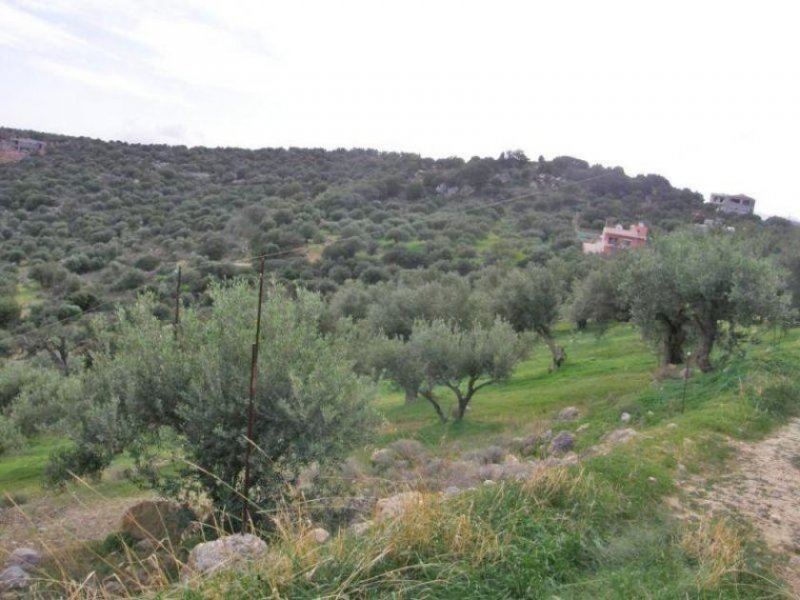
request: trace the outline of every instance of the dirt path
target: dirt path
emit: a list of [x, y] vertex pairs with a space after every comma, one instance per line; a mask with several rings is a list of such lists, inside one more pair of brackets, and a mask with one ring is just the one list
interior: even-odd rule
[[9, 507], [0, 509], [0, 567], [4, 563], [7, 555], [17, 547], [24, 546], [36, 548], [46, 554], [59, 553], [77, 544], [93, 540], [101, 540], [118, 529], [121, 518], [127, 508], [138, 501], [153, 495], [144, 493], [142, 495], [112, 499], [93, 497], [83, 500], [75, 496], [65, 495], [46, 495], [18, 507]]
[[693, 510], [697, 513], [716, 514], [735, 513], [747, 519], [760, 533], [771, 550], [787, 557], [787, 563], [780, 573], [790, 586], [794, 597], [800, 598], [800, 419], [795, 419], [768, 438], [756, 443], [735, 442], [736, 451], [735, 470], [708, 489], [703, 489], [700, 480], [689, 480], [683, 486], [690, 498], [695, 498]]

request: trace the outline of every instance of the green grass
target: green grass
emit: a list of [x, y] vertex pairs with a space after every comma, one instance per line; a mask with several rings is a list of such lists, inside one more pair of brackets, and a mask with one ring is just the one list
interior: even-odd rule
[[[640, 433], [634, 441], [570, 469], [561, 481], [531, 489], [530, 484], [501, 484], [458, 496], [413, 536], [402, 528], [414, 529], [413, 520], [426, 521], [425, 515], [416, 514], [397, 531], [377, 532], [362, 540], [346, 539], [317, 555], [314, 578], [304, 577], [303, 556], [291, 540], [284, 540], [283, 552], [298, 569], [295, 574], [260, 568], [235, 583], [223, 577], [201, 587], [198, 594], [239, 598], [271, 593], [285, 598], [344, 597], [507, 598], [780, 598], [784, 592], [770, 568], [776, 561], [747, 529], [726, 521], [689, 524], [675, 518], [662, 499], [679, 492], [674, 479], [678, 465], [711, 478], [725, 470], [731, 454], [729, 439], [758, 440], [799, 408], [792, 392], [797, 376], [793, 366], [800, 357], [800, 333], [794, 330], [776, 345], [763, 343], [750, 346], [746, 358], [718, 359], [719, 370], [707, 375], [698, 373], [687, 383], [685, 403], [683, 380], [654, 380], [656, 360], [633, 328], [619, 325], [600, 338], [591, 333], [575, 334], [560, 330], [561, 341], [570, 355], [566, 366], [556, 374], [548, 372], [549, 356], [541, 345], [509, 381], [478, 393], [464, 423], [440, 424], [425, 401], [406, 407], [401, 394], [385, 390], [377, 404], [387, 420], [376, 442], [379, 446], [399, 437], [414, 437], [441, 454], [487, 444], [541, 426], [570, 429], [587, 422], [591, 428], [579, 436], [579, 449], [596, 443], [606, 432], [624, 426], [619, 419], [623, 410], [633, 415], [629, 425]], [[482, 532], [501, 543], [495, 555], [490, 545], [453, 551], [450, 527]], [[551, 422], [561, 407], [578, 406], [583, 414], [578, 423]]]
[[[284, 559], [232, 577], [211, 578], [198, 589], [173, 590], [167, 595], [228, 598], [269, 597], [298, 598], [334, 597], [515, 598], [779, 598], [782, 590], [770, 568], [777, 561], [758, 544], [751, 531], [727, 522], [690, 524], [675, 518], [662, 499], [680, 493], [676, 481], [678, 466], [711, 479], [726, 471], [731, 453], [729, 439], [755, 440], [800, 411], [796, 367], [800, 354], [800, 331], [794, 330], [777, 341], [750, 344], [745, 357], [717, 358], [718, 370], [708, 375], [697, 373], [688, 381], [684, 403], [684, 380], [655, 380], [656, 359], [634, 328], [622, 324], [600, 336], [587, 332], [577, 334], [562, 326], [558, 334], [570, 357], [561, 371], [551, 374], [549, 354], [543, 344], [536, 345], [532, 358], [519, 366], [511, 380], [479, 391], [464, 422], [441, 424], [425, 400], [407, 407], [401, 394], [384, 386], [376, 403], [385, 420], [374, 442], [378, 447], [398, 438], [417, 438], [436, 454], [449, 455], [545, 427], [573, 429], [587, 422], [591, 427], [578, 436], [578, 451], [595, 444], [610, 430], [630, 426], [639, 432], [634, 441], [566, 470], [554, 470], [552, 478], [536, 483], [510, 483], [485, 487], [447, 502], [432, 500], [431, 508], [396, 526], [357, 539], [351, 536], [312, 552], [289, 538], [273, 541]], [[35, 490], [46, 456], [61, 442], [47, 438], [0, 462], [0, 491]], [[583, 415], [577, 422], [561, 423], [552, 420], [564, 406], [577, 406]], [[124, 484], [109, 478], [106, 485], [125, 494]], [[623, 410], [632, 416], [627, 426], [619, 420]]]
[[[45, 493], [42, 483], [42, 473], [50, 455], [54, 451], [69, 444], [65, 439], [56, 437], [43, 437], [31, 441], [20, 451], [4, 457], [0, 462], [0, 498], [10, 497], [14, 498], [22, 497], [28, 500], [37, 498]], [[122, 476], [122, 471], [132, 463], [127, 457], [121, 457], [115, 460], [99, 482], [91, 482], [90, 487], [77, 482], [68, 485], [69, 491], [88, 498], [94, 495], [111, 498], [142, 493], [139, 489]]]

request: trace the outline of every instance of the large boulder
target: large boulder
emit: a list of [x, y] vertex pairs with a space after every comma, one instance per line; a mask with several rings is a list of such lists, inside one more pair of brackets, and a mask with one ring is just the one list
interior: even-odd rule
[[225, 568], [238, 567], [263, 557], [267, 554], [267, 544], [259, 538], [250, 534], [238, 534], [223, 537], [213, 541], [199, 544], [193, 548], [181, 574], [181, 580], [185, 582], [195, 575], [208, 575]]
[[25, 570], [18, 566], [9, 566], [0, 572], [0, 592], [4, 592], [14, 590], [20, 590], [26, 588], [30, 583], [31, 577]]
[[6, 567], [19, 567], [25, 570], [37, 567], [42, 562], [42, 556], [37, 550], [27, 547], [21, 547], [15, 549], [8, 557], [6, 563]]
[[196, 517], [192, 511], [186, 507], [176, 503], [168, 501], [145, 500], [129, 508], [123, 516], [120, 528], [121, 532], [129, 535], [136, 540], [168, 541], [174, 544], [180, 541], [182, 533]]
[[410, 491], [406, 492], [402, 492], [390, 497], [378, 500], [376, 507], [376, 519], [383, 520], [400, 517], [408, 510], [411, 510], [419, 506], [422, 502], [423, 498], [421, 493], [416, 491]]

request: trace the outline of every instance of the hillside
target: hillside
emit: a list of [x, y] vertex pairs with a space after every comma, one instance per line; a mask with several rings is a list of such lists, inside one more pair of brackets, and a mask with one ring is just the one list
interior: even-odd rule
[[[173, 310], [176, 266], [183, 266], [184, 302], [200, 299], [210, 280], [252, 272], [251, 256], [268, 256], [268, 270], [279, 279], [297, 282], [327, 294], [351, 277], [370, 283], [395, 279], [410, 271], [470, 273], [490, 264], [543, 264], [555, 256], [579, 259], [578, 229], [601, 229], [606, 220], [645, 221], [657, 232], [691, 222], [703, 208], [700, 194], [673, 188], [665, 178], [655, 175], [628, 177], [620, 167], [609, 168], [568, 157], [530, 160], [519, 150], [496, 158], [432, 159], [413, 155], [365, 150], [193, 148], [120, 143], [0, 129], [0, 138], [23, 136], [46, 142], [45, 151], [0, 167], [0, 302], [10, 314], [0, 318], [0, 325], [16, 335], [49, 321], [79, 317], [83, 311], [108, 310], [140, 289], [154, 290], [161, 301], [160, 314], [168, 319]], [[14, 303], [22, 313], [14, 316]]]
[[[798, 592], [800, 579], [791, 541], [800, 527], [786, 498], [799, 488], [797, 421], [799, 414], [800, 230], [784, 220], [717, 216], [695, 192], [675, 189], [660, 175], [636, 176], [569, 157], [529, 160], [520, 150], [468, 161], [364, 150], [190, 148], [131, 144], [0, 130], [8, 141], [0, 174], [0, 591], [19, 589], [41, 596], [99, 597], [452, 598], [773, 598]], [[583, 255], [580, 240], [610, 221], [648, 223], [651, 237], [604, 255]]]

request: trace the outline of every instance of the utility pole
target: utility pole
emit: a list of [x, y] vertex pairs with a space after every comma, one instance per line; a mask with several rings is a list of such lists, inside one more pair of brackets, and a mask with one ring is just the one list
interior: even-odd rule
[[250, 466], [253, 442], [255, 411], [254, 407], [255, 401], [257, 378], [257, 367], [259, 351], [262, 308], [264, 281], [265, 260], [262, 256], [260, 261], [258, 299], [255, 340], [251, 348], [251, 359], [248, 414], [248, 418], [246, 442], [244, 480], [242, 522], [243, 529], [248, 525], [250, 513], [249, 508], [249, 494], [251, 482]]
[[175, 298], [174, 327], [174, 334], [176, 340], [179, 334], [180, 318], [181, 289], [182, 281], [182, 268], [179, 264], [177, 274], [177, 280]]

